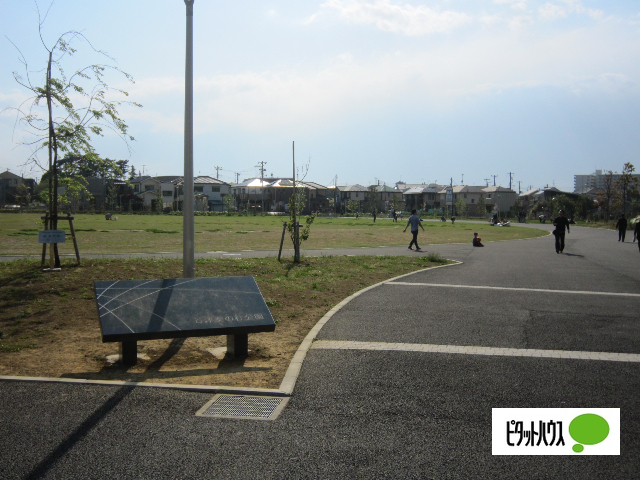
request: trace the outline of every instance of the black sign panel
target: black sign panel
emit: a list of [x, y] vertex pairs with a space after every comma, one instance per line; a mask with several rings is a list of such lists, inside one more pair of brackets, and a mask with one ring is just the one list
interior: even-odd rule
[[275, 331], [275, 323], [253, 277], [241, 277], [218, 277], [112, 281], [98, 281], [94, 283], [103, 342], [233, 334]]

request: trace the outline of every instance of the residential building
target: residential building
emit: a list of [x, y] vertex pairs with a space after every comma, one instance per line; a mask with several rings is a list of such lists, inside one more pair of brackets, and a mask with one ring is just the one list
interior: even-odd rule
[[16, 203], [15, 196], [18, 185], [23, 184], [27, 186], [32, 197], [33, 198], [34, 191], [37, 184], [34, 179], [29, 178], [25, 178], [22, 176], [17, 175], [7, 170], [7, 171], [0, 173], [0, 205], [11, 204]]
[[[503, 212], [509, 212], [516, 202], [518, 195], [515, 191], [507, 187], [495, 186], [483, 187], [481, 191], [485, 192], [485, 202], [487, 206], [491, 206], [491, 211], [501, 216]], [[456, 202], [454, 194], [454, 204]]]
[[[372, 186], [375, 190], [377, 198], [378, 209], [383, 212], [389, 211], [393, 208], [394, 200], [395, 199], [396, 208], [400, 211], [402, 211], [404, 207], [403, 194], [399, 189], [383, 184], [373, 185], [369, 187], [371, 190]], [[368, 192], [369, 195], [372, 192]]]
[[397, 182], [397, 188], [402, 192], [402, 196], [406, 210], [410, 211], [414, 209], [419, 210], [430, 210], [441, 207], [438, 196], [439, 189], [442, 187], [435, 184], [409, 184], [402, 182]]
[[339, 193], [337, 199], [339, 203], [338, 211], [343, 214], [347, 212], [348, 208], [348, 201], [358, 201], [358, 210], [362, 211], [365, 200], [368, 193], [368, 189], [360, 184], [354, 184], [352, 185], [338, 186], [336, 187]]
[[178, 176], [157, 176], [155, 177], [147, 177], [139, 181], [134, 183], [134, 191], [137, 197], [142, 200], [142, 205], [144, 209], [155, 211], [158, 207], [156, 204], [158, 196], [156, 192], [159, 190], [162, 201], [162, 209], [175, 208], [175, 203], [177, 199], [176, 190], [176, 183], [182, 179]]
[[[592, 190], [601, 190], [605, 188], [605, 180], [609, 173], [601, 170], [596, 170], [595, 173], [586, 175], [574, 175], [574, 194], [585, 194]], [[620, 178], [621, 174], [616, 172], [612, 174], [612, 180], [615, 182]], [[640, 181], [640, 173], [638, 174], [631, 174]]]
[[[231, 194], [231, 185], [218, 179], [207, 176], [199, 176], [194, 178], [195, 208], [196, 211], [214, 211], [221, 212], [224, 210], [223, 199], [225, 195]], [[181, 178], [173, 181], [176, 187], [175, 194], [175, 208], [182, 210], [183, 194], [183, 179]]]

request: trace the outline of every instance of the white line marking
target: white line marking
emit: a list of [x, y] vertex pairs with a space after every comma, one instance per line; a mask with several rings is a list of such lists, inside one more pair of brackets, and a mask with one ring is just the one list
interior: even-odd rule
[[311, 349], [337, 349], [360, 350], [391, 351], [405, 351], [435, 353], [445, 353], [478, 355], [501, 356], [535, 357], [592, 360], [627, 362], [640, 362], [640, 354], [576, 351], [528, 349], [517, 349], [511, 348], [424, 344], [396, 343], [374, 342], [340, 341], [318, 340], [312, 344]]
[[496, 290], [520, 291], [527, 292], [558, 293], [572, 294], [593, 295], [618, 296], [635, 297], [640, 297], [640, 294], [632, 293], [601, 292], [595, 291], [581, 291], [559, 290], [527, 288], [505, 287], [481, 286], [464, 285], [444, 284], [418, 283], [408, 282], [398, 282], [390, 281], [385, 283], [385, 285], [394, 285], [440, 287], [455, 288], [483, 289]]

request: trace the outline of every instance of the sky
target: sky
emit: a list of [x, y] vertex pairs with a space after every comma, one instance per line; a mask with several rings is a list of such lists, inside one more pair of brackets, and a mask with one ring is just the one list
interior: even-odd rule
[[[308, 166], [305, 179], [325, 185], [419, 183], [498, 185], [523, 190], [551, 186], [573, 192], [574, 175], [593, 173], [596, 169], [620, 171], [627, 161], [640, 166], [640, 4], [634, 0], [437, 0], [323, 0], [319, 1], [243, 0], [232, 2], [194, 0], [194, 174], [214, 176], [228, 182], [259, 176], [258, 162], [265, 162], [265, 175], [292, 176], [293, 141], [297, 168]], [[25, 74], [21, 56], [27, 61], [32, 82], [43, 84], [47, 50], [64, 31], [81, 31], [96, 49], [106, 52], [114, 61], [94, 51], [86, 41], [76, 41], [77, 54], [62, 60], [66, 73], [94, 63], [110, 63], [136, 79], [132, 85], [122, 75], [109, 75], [108, 85], [128, 91], [130, 100], [144, 105], [140, 108], [123, 104], [118, 111], [135, 140], [129, 146], [109, 131], [92, 142], [101, 157], [124, 159], [147, 175], [182, 175], [184, 171], [184, 141], [185, 6], [183, 0], [57, 0], [49, 10], [50, 1], [0, 0], [0, 59], [0, 170], [37, 178], [43, 173], [26, 162], [31, 150], [18, 144], [29, 135], [16, 122], [15, 108], [28, 98], [30, 93], [14, 81], [13, 71]], [[40, 40], [36, 4], [42, 16], [49, 9]]]

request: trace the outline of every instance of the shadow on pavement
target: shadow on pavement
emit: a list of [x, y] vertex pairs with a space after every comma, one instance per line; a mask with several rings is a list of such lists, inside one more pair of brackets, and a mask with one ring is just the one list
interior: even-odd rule
[[125, 386], [120, 389], [89, 417], [73, 432], [53, 451], [45, 458], [30, 472], [23, 478], [28, 479], [34, 479], [43, 477], [62, 457], [80, 441], [96, 426], [100, 423], [105, 416], [132, 392], [134, 388], [133, 386]]

